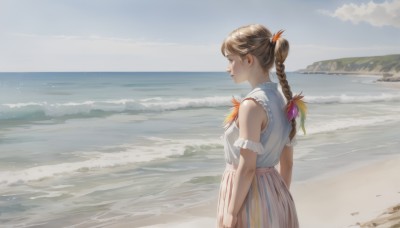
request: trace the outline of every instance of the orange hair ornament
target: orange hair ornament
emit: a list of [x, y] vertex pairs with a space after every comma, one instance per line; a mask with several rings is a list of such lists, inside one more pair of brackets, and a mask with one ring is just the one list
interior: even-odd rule
[[277, 33], [273, 34], [272, 39], [271, 37], [271, 41], [274, 45], [276, 42], [281, 36], [284, 31], [285, 30], [279, 30]]
[[232, 109], [231, 107], [231, 112], [227, 115], [224, 121], [224, 124], [230, 123], [235, 120], [238, 114], [240, 105], [241, 102], [233, 97], [232, 97], [231, 101], [233, 105]]

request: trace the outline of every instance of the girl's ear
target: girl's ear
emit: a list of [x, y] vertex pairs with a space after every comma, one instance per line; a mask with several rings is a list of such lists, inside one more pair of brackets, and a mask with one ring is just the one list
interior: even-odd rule
[[245, 59], [245, 63], [249, 64], [247, 65], [252, 65], [254, 61], [254, 56], [250, 54], [248, 54], [246, 55], [244, 61]]

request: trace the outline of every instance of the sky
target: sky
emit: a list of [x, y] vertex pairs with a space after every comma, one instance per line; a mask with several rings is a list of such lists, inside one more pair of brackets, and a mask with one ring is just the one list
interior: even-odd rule
[[257, 0], [94, 0], [0, 0], [0, 72], [45, 72], [72, 71], [76, 72], [103, 71], [225, 71], [228, 62], [220, 51], [220, 46], [225, 37], [234, 29], [243, 25], [256, 23], [265, 25], [273, 34], [281, 29], [285, 30], [282, 36], [290, 42], [290, 51], [286, 63], [287, 72], [302, 69], [316, 61], [346, 57], [371, 56], [391, 54], [400, 54], [400, 0], [371, 1], [357, 0], [283, 0], [279, 1]]

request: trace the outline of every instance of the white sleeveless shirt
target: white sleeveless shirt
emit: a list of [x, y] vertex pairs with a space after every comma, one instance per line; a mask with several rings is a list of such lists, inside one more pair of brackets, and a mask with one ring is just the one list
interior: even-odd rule
[[223, 141], [226, 164], [238, 165], [240, 156], [240, 148], [244, 148], [249, 149], [257, 153], [257, 158], [256, 167], [271, 167], [277, 165], [280, 159], [281, 153], [285, 145], [294, 145], [298, 144], [295, 138], [290, 142], [289, 135], [292, 128], [291, 123], [288, 121], [286, 113], [286, 100], [283, 95], [278, 89], [278, 84], [274, 82], [265, 82], [257, 85], [242, 99], [241, 103], [247, 98], [252, 98], [258, 102], [264, 109], [268, 119], [267, 126], [262, 129], [260, 135], [260, 142], [256, 142], [243, 138], [239, 138], [239, 129], [234, 120], [228, 127], [227, 125], [224, 132], [220, 137]]

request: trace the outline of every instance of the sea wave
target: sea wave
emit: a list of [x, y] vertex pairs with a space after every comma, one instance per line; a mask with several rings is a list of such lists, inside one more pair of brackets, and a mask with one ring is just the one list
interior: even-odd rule
[[349, 103], [349, 104], [356, 103], [360, 103], [381, 102], [391, 102], [396, 101], [396, 102], [400, 101], [400, 93], [380, 93], [382, 94], [372, 95], [361, 95], [357, 96], [344, 94], [337, 95], [319, 96], [305, 96], [304, 99], [307, 103], [322, 104]]
[[[82, 160], [73, 162], [37, 166], [15, 171], [6, 171], [0, 172], [0, 187], [18, 184], [22, 184], [33, 181], [39, 181], [48, 178], [53, 178], [59, 176], [69, 175], [78, 173], [107, 168], [118, 167], [132, 164], [162, 159], [185, 157], [189, 154], [207, 152], [211, 148], [223, 149], [222, 141], [215, 139], [204, 140], [194, 139], [178, 140], [152, 137], [146, 138], [152, 142], [148, 145], [139, 145], [125, 144], [116, 146], [121, 150], [114, 152], [84, 151], [71, 154], [82, 158]], [[106, 151], [112, 149], [106, 146], [104, 149]]]
[[213, 97], [191, 98], [182, 98], [175, 100], [165, 100], [161, 97], [147, 98], [139, 100], [129, 99], [110, 100], [100, 101], [93, 101], [71, 102], [61, 103], [39, 102], [14, 103], [2, 104], [0, 106], [0, 119], [28, 119], [32, 117], [60, 117], [73, 115], [90, 116], [97, 112], [110, 113], [137, 112], [155, 112], [177, 110], [183, 109], [217, 107], [226, 106], [230, 105], [230, 101], [231, 97], [221, 96], [217, 96]]
[[[226, 107], [231, 106], [231, 100], [232, 96], [209, 96], [211, 97], [189, 98], [181, 98], [174, 100], [167, 100], [161, 97], [156, 97], [140, 99], [126, 99], [95, 101], [69, 102], [61, 103], [39, 102], [13, 103], [0, 104], [0, 120], [13, 119], [50, 118], [54, 117], [77, 116], [88, 117], [103, 113], [148, 112], [157, 112], [179, 110], [195, 108], [203, 108]], [[356, 96], [343, 94], [339, 95], [319, 96], [305, 96], [304, 100], [308, 103], [315, 104], [338, 104], [343, 103], [347, 104], [356, 103], [391, 102], [396, 102], [400, 101], [400, 93], [384, 93], [375, 95], [362, 95]]]
[[[400, 121], [397, 115], [387, 115], [383, 116], [357, 117], [346, 118], [342, 118], [332, 119], [328, 121], [324, 121], [323, 123], [313, 123], [313, 125], [306, 127], [307, 135], [313, 135], [323, 133], [333, 132], [339, 130], [355, 128], [360, 127], [364, 127], [373, 126], [381, 124], [397, 122]], [[301, 130], [298, 130], [298, 134], [301, 135], [303, 134]]]

